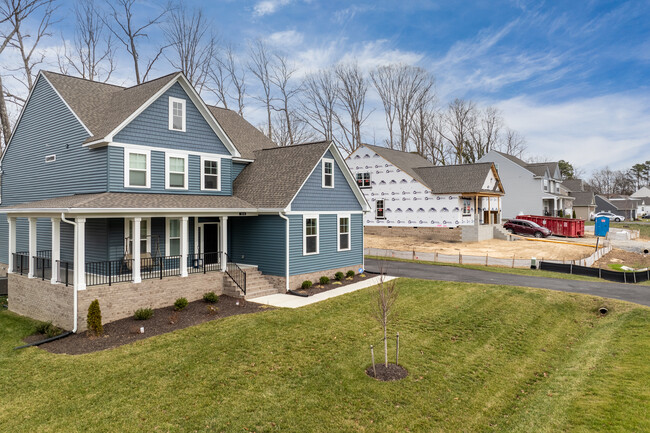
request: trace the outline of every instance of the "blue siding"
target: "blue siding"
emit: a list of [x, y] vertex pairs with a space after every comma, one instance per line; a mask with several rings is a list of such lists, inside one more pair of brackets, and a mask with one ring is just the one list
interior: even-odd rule
[[[348, 182], [345, 178], [341, 169], [336, 161], [334, 165], [334, 188], [322, 188], [322, 171], [320, 160], [317, 166], [292, 202], [291, 206], [291, 210], [298, 211], [343, 211], [360, 210], [362, 209]], [[325, 155], [325, 158], [334, 158], [329, 150]]]
[[232, 184], [231, 175], [233, 163], [231, 159], [221, 159], [222, 181], [221, 185], [222, 190], [218, 192], [206, 191], [201, 191], [201, 177], [202, 173], [200, 163], [200, 156], [196, 155], [189, 155], [188, 166], [188, 190], [169, 190], [165, 189], [165, 153], [160, 151], [151, 151], [151, 188], [124, 188], [124, 160], [125, 150], [119, 147], [109, 146], [108, 151], [110, 166], [110, 183], [109, 187], [112, 192], [164, 193], [169, 194], [191, 194], [214, 195], [232, 195]]
[[229, 231], [230, 257], [234, 262], [256, 265], [263, 274], [285, 276], [286, 259], [285, 250], [286, 239], [285, 235], [286, 221], [277, 215], [263, 215], [256, 217], [236, 217], [228, 219]]
[[[231, 155], [180, 85], [176, 83], [156, 101], [155, 101], [121, 131], [115, 137], [114, 141], [123, 143], [147, 145], [151, 146]], [[186, 100], [186, 132], [175, 131], [169, 130], [169, 96]]]
[[351, 249], [347, 251], [337, 251], [337, 214], [324, 214], [319, 216], [319, 254], [304, 256], [303, 251], [303, 215], [290, 215], [290, 274], [294, 275], [357, 265], [363, 263], [363, 225], [362, 214], [351, 214]]
[[247, 163], [243, 163], [233, 162], [232, 165], [232, 182], [236, 181], [235, 180], [244, 168], [248, 165]]

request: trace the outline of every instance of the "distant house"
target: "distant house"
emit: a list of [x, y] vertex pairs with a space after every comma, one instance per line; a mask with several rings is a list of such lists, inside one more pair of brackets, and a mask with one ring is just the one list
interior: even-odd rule
[[573, 208], [577, 218], [586, 220], [590, 220], [592, 215], [596, 212], [596, 205], [595, 194], [591, 186], [582, 179], [567, 179], [562, 182], [561, 186], [568, 191], [569, 196], [574, 197]]
[[[494, 237], [492, 227], [499, 224], [501, 219], [501, 200], [505, 192], [493, 163], [435, 166], [417, 154], [399, 151], [372, 145], [363, 145], [348, 156], [346, 161], [372, 210], [364, 216], [364, 224], [369, 232], [381, 232], [381, 228], [427, 228], [442, 234], [439, 229], [462, 228], [464, 240], [476, 240]], [[485, 225], [484, 229], [475, 228]]]
[[514, 156], [496, 150], [492, 150], [480, 158], [478, 162], [490, 162], [495, 165], [507, 194], [503, 199], [503, 218], [514, 218], [518, 215], [526, 214], [556, 216], [572, 216], [574, 198], [568, 195], [567, 191], [561, 188], [562, 177], [557, 162], [533, 163], [528, 163]]
[[646, 186], [641, 188], [631, 195], [630, 198], [640, 200], [637, 210], [637, 216], [642, 216], [650, 214], [650, 188]]
[[621, 215], [627, 220], [635, 220], [637, 215], [637, 209], [641, 200], [630, 199], [628, 196], [616, 196], [607, 198], [603, 195], [596, 194], [595, 198], [597, 206], [596, 212], [611, 212], [617, 215]]

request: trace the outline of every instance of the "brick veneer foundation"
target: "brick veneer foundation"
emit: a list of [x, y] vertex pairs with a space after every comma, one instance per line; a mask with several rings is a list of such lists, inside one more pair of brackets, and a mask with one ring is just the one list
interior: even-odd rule
[[[219, 271], [203, 274], [193, 274], [186, 277], [171, 277], [160, 279], [145, 280], [140, 284], [126, 283], [89, 287], [78, 292], [78, 331], [86, 330], [86, 318], [89, 305], [94, 299], [98, 299], [102, 313], [102, 322], [106, 323], [130, 316], [139, 308], [159, 308], [172, 305], [177, 298], [184, 297], [191, 301], [201, 299], [204, 293], [212, 291], [222, 295], [224, 274]], [[65, 329], [73, 329], [73, 287], [59, 284], [53, 285], [49, 282], [18, 275], [9, 274], [9, 311], [43, 321], [50, 321], [55, 325]]]
[[357, 265], [340, 268], [321, 271], [310, 273], [295, 275], [290, 276], [289, 289], [296, 289], [300, 288], [303, 281], [309, 280], [315, 283], [318, 282], [321, 276], [328, 276], [332, 281], [336, 272], [343, 272], [344, 274], [349, 270], [353, 270], [356, 274], [360, 268], [364, 267], [361, 263]]

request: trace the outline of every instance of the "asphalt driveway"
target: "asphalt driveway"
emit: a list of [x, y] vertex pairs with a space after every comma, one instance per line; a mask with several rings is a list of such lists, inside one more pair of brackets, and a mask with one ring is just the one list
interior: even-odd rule
[[373, 259], [365, 259], [365, 268], [370, 272], [379, 272], [381, 268], [387, 275], [403, 277], [434, 280], [492, 284], [530, 287], [585, 294], [627, 301], [643, 305], [650, 306], [650, 286], [627, 284], [559, 279], [509, 274], [492, 272], [448, 266], [430, 265], [407, 262], [389, 261], [381, 261]]

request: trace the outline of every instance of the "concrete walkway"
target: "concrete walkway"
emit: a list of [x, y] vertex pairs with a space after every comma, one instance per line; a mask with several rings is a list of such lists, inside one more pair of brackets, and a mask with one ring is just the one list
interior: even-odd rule
[[[372, 277], [360, 282], [344, 286], [307, 297], [302, 297], [289, 294], [274, 294], [251, 299], [247, 301], [278, 307], [289, 308], [297, 308], [316, 303], [328, 299], [345, 294], [376, 285], [380, 283], [380, 276]], [[396, 278], [391, 276], [384, 276], [384, 281], [389, 281]]]

